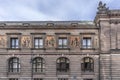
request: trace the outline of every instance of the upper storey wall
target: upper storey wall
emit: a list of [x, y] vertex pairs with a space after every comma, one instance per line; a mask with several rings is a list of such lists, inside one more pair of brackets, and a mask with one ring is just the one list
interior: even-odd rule
[[[99, 43], [98, 32], [99, 28], [95, 26], [93, 22], [83, 22], [77, 21], [79, 22], [69, 21], [71, 22], [63, 21], [57, 22], [53, 21], [47, 22], [48, 21], [44, 22], [0, 22], [0, 49], [6, 49], [10, 50], [11, 46], [10, 43], [11, 45], [10, 39], [13, 38], [18, 38], [19, 40], [19, 48], [22, 49], [34, 49], [35, 42], [34, 41], [35, 38], [39, 38], [38, 37], [43, 39], [44, 47], [40, 50], [52, 50], [52, 52], [57, 52], [59, 47], [59, 38], [63, 38], [67, 39], [67, 48], [62, 50], [67, 50], [69, 53], [69, 51], [74, 52], [97, 52], [99, 47]], [[88, 38], [92, 39], [90, 41], [90, 43], [84, 43], [90, 45], [91, 43], [90, 48], [86, 49], [85, 49], [82, 47], [83, 41], [84, 38], [88, 39]]]

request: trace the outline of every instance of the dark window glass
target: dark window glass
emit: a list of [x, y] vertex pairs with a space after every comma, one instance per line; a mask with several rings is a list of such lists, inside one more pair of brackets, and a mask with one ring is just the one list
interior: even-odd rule
[[58, 59], [57, 62], [57, 71], [60, 72], [68, 72], [69, 70], [69, 60], [66, 58], [62, 57]]
[[44, 80], [41, 78], [34, 78], [34, 80]]
[[19, 58], [13, 57], [14, 58], [10, 58], [9, 61], [9, 72], [20, 72], [20, 65]]
[[13, 48], [19, 48], [19, 42], [18, 38], [11, 38], [10, 41], [10, 47]]
[[61, 48], [67, 48], [68, 41], [66, 37], [60, 37], [58, 41], [58, 47]]
[[58, 78], [58, 80], [68, 80], [68, 78]]
[[43, 39], [41, 38], [34, 38], [34, 48], [43, 48]]
[[8, 80], [18, 80], [18, 78], [11, 78]]
[[84, 58], [83, 59], [83, 60], [81, 64], [81, 67], [82, 71], [90, 71], [88, 72], [94, 71], [94, 62], [92, 58], [86, 57]]
[[34, 59], [33, 60], [33, 72], [45, 72], [45, 62], [43, 58], [39, 57], [38, 57]]
[[94, 80], [92, 79], [83, 79], [86, 80]]
[[87, 37], [85, 38], [83, 38], [82, 43], [82, 48], [91, 48], [92, 47], [91, 38]]

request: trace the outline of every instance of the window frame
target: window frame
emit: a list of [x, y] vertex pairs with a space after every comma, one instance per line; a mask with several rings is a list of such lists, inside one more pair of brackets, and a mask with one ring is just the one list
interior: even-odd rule
[[19, 47], [19, 41], [18, 37], [11, 37], [10, 40], [10, 48], [13, 49], [18, 49]]
[[[45, 45], [45, 43], [46, 33], [29, 33], [31, 34], [32, 44], [32, 49], [35, 50], [46, 50]], [[43, 40], [43, 48], [35, 48], [35, 44], [34, 46], [35, 42], [34, 39], [36, 38], [42, 38]]]
[[[63, 49], [61, 48], [65, 49], [63, 48], [68, 48], [68, 38], [66, 37], [58, 37], [58, 48]], [[61, 40], [61, 44], [60, 46], [60, 42]]]
[[[9, 68], [8, 66], [8, 72], [12, 73], [16, 73], [20, 72], [21, 66], [20, 67], [20, 62], [19, 58], [15, 57], [13, 57], [9, 59], [8, 64]], [[17, 67], [15, 69], [14, 66], [17, 65]]]
[[[94, 72], [94, 59], [90, 57], [84, 57], [82, 60], [81, 66], [81, 70], [84, 72]], [[88, 63], [87, 61], [88, 58]]]
[[[58, 72], [65, 73], [70, 71], [70, 60], [68, 58], [64, 57], [61, 57], [57, 59], [56, 64], [56, 71]], [[62, 60], [63, 58], [63, 62]]]
[[[34, 47], [36, 49], [44, 48], [44, 41], [42, 37], [34, 37]], [[36, 46], [36, 38], [38, 43]], [[40, 43], [41, 42], [40, 40], [42, 40], [42, 45], [40, 45], [41, 43]], [[37, 46], [37, 47], [36, 47]]]
[[[41, 57], [37, 57], [33, 59], [32, 62], [33, 69], [33, 73], [44, 73], [45, 71], [45, 60]], [[40, 67], [42, 68], [37, 68], [40, 66], [37, 64], [41, 64]], [[41, 61], [38, 61], [39, 60]]]
[[[15, 49], [16, 50], [21, 49], [21, 37], [22, 33], [6, 33], [7, 37], [7, 41], [8, 39], [7, 44], [7, 50], [14, 50]], [[11, 48], [11, 40], [10, 39], [12, 38], [18, 38], [19, 44], [18, 43], [18, 48]]]
[[[88, 49], [92, 48], [92, 38], [90, 37], [83, 37], [82, 42], [82, 48], [84, 49]], [[85, 45], [84, 43], [85, 40]]]

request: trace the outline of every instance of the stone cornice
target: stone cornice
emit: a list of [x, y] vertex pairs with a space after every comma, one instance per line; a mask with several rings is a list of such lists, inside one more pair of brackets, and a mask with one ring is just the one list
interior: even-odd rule
[[86, 29], [84, 28], [90, 29], [88, 28], [92, 29], [90, 28], [96, 28], [95, 24], [93, 23], [95, 22], [89, 21], [0, 21], [0, 29], [77, 29], [81, 28], [84, 29], [82, 28]]

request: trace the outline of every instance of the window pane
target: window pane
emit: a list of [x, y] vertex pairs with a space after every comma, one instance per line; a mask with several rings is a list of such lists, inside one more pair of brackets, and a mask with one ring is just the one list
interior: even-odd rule
[[67, 39], [63, 39], [63, 45], [67, 45]]
[[35, 45], [38, 45], [38, 39], [35, 39]]
[[18, 49], [19, 42], [18, 38], [17, 40], [16, 38], [16, 46]]
[[86, 48], [86, 43], [87, 45], [86, 40], [87, 39], [83, 39], [83, 43], [81, 44], [83, 44], [83, 48]]
[[45, 64], [44, 63], [42, 67], [45, 68]]
[[13, 62], [18, 62], [18, 59], [17, 58], [13, 58]]
[[91, 44], [91, 39], [88, 39], [87, 42], [88, 43], [87, 46], [88, 44], [90, 48]]
[[12, 45], [15, 45], [15, 41], [16, 40], [12, 39]]
[[13, 63], [13, 68], [17, 68], [17, 63]]
[[83, 39], [83, 45], [84, 45], [88, 44], [86, 43], [86, 39]]
[[62, 45], [62, 39], [59, 39], [59, 45]]
[[89, 62], [89, 58], [85, 58], [85, 62]]
[[37, 68], [41, 68], [41, 63], [37, 63]]
[[39, 39], [39, 45], [43, 45], [43, 39]]
[[20, 64], [18, 64], [19, 69], [20, 68]]

